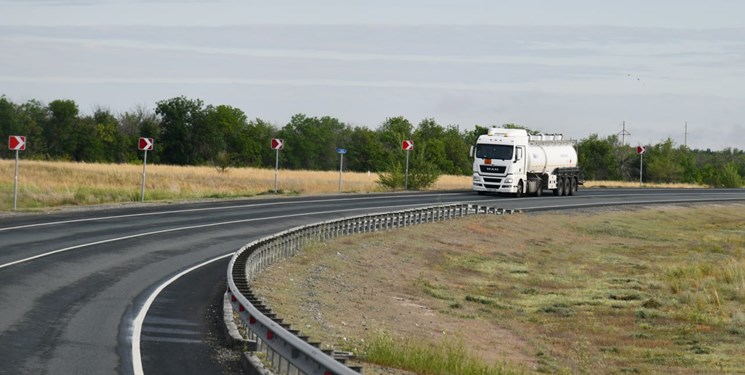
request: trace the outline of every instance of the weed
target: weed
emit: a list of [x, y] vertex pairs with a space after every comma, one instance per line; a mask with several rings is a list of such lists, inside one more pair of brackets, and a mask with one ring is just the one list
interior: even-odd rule
[[545, 313], [550, 314], [561, 317], [569, 317], [575, 315], [575, 311], [572, 308], [565, 304], [556, 304], [549, 306], [545, 306], [538, 309], [538, 311]]
[[469, 355], [464, 344], [458, 341], [445, 341], [438, 344], [424, 343], [420, 341], [406, 338], [396, 339], [384, 332], [379, 332], [366, 339], [367, 344], [364, 350], [364, 357], [366, 361], [423, 374], [446, 375], [452, 374], [469, 375], [494, 375], [511, 374], [521, 372], [507, 368], [506, 364], [485, 365], [480, 360]]

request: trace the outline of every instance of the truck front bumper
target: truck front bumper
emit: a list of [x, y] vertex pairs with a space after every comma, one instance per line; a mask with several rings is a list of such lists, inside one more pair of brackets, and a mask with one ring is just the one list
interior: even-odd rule
[[511, 175], [504, 177], [481, 176], [480, 174], [474, 173], [473, 177], [472, 190], [479, 192], [502, 193], [508, 193], [513, 194], [517, 192], [517, 186]]

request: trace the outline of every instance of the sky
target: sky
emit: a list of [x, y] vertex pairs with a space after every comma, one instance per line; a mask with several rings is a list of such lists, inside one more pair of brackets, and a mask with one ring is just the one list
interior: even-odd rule
[[580, 140], [594, 133], [603, 138], [626, 130], [625, 142], [633, 146], [655, 144], [670, 139], [676, 144], [701, 149], [745, 148], [745, 16], [745, 2], [737, 0], [627, 0], [623, 1], [557, 0], [496, 1], [492, 0], [374, 0], [257, 1], [241, 0], [0, 0], [0, 93], [16, 103], [73, 99], [84, 115], [103, 107], [117, 114], [141, 108], [154, 109], [158, 101], [183, 96], [213, 105], [229, 105], [243, 110], [250, 119], [262, 119], [282, 128], [294, 114], [334, 117], [353, 126], [376, 128], [389, 117], [403, 116], [415, 125], [426, 118], [445, 126], [456, 125], [462, 130], [511, 123]]

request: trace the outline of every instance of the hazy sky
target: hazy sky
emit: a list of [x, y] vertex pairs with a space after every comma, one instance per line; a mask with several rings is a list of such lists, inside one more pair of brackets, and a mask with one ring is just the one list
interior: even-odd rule
[[667, 138], [683, 145], [686, 121], [688, 125], [687, 145], [694, 148], [745, 148], [745, 1], [723, 0], [530, 1], [352, 0], [279, 1], [221, 0], [0, 0], [0, 92], [18, 104], [34, 98], [46, 102], [57, 99], [74, 99], [85, 114], [100, 106], [118, 113], [142, 106], [153, 109], [157, 101], [182, 95], [214, 105], [225, 104], [240, 108], [251, 118], [259, 118], [283, 127], [294, 113], [335, 117], [354, 126], [378, 127], [387, 117], [404, 116], [415, 124], [429, 117], [444, 125], [459, 125], [460, 129], [514, 123], [549, 132], [562, 132], [575, 139], [596, 133], [603, 137], [621, 132], [624, 120], [631, 145], [657, 143]]

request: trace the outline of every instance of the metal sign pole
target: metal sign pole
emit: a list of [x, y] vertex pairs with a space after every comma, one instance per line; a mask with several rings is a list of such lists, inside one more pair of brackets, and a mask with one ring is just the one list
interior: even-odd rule
[[643, 162], [643, 157], [644, 153], [643, 152], [639, 155], [641, 156], [640, 161], [640, 187], [642, 187], [642, 180]]
[[17, 210], [17, 196], [18, 176], [18, 168], [19, 154], [19, 150], [16, 150], [15, 167], [14, 188], [14, 199], [13, 210]]
[[146, 175], [146, 171], [147, 155], [148, 151], [144, 149], [143, 169], [142, 175], [141, 196], [141, 202], [144, 202], [145, 193]]
[[410, 151], [408, 149], [406, 152], [406, 160], [405, 179], [405, 191], [409, 190], [408, 189], [408, 178], [409, 160], [409, 155]]
[[274, 182], [275, 184], [274, 189], [274, 193], [276, 194], [278, 190], [278, 168], [279, 152], [279, 148], [276, 149], [275, 166], [275, 175]]
[[342, 178], [343, 160], [344, 154], [342, 153], [340, 153], [340, 160], [339, 179], [339, 191], [341, 194], [342, 190]]

